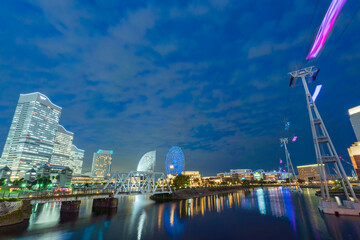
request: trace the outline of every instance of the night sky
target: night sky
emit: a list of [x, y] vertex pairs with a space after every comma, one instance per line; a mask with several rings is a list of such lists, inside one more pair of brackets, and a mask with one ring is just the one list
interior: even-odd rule
[[[280, 136], [298, 136], [298, 141], [289, 145], [294, 165], [311, 164], [316, 162], [303, 88], [288, 88], [289, 78], [287, 73], [301, 67], [314, 65], [321, 69], [316, 81], [324, 86], [317, 100], [317, 105], [339, 154], [349, 161], [347, 149], [356, 140], [346, 110], [360, 104], [360, 13], [351, 20], [359, 4], [357, 0], [350, 0], [346, 3], [323, 50], [317, 60], [304, 61], [331, 0], [320, 0], [311, 25], [310, 20], [317, 4], [317, 0], [271, 1], [238, 0], [184, 1], [137, 1], [105, 0], [61, 1], [41, 0], [32, 1], [2, 1], [0, 11], [0, 148], [4, 145], [20, 93], [40, 92], [48, 96], [52, 102], [64, 108], [59, 122], [67, 129], [75, 133], [74, 144], [85, 151], [84, 171], [90, 171], [93, 152], [100, 148], [114, 150], [113, 170], [135, 170], [140, 157], [147, 151], [157, 150], [157, 170], [164, 171], [165, 156], [170, 147], [176, 145], [182, 148], [185, 155], [185, 169], [190, 170], [200, 170], [203, 175], [211, 175], [234, 168], [245, 168], [273, 170], [279, 168], [279, 158], [285, 159], [279, 143]], [[289, 132], [282, 131], [286, 118], [291, 124]], [[311, 92], [316, 87], [314, 83], [309, 85]]]

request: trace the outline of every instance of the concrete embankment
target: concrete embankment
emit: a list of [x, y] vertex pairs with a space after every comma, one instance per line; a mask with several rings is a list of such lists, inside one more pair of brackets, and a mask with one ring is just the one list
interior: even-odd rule
[[156, 201], [165, 201], [178, 200], [182, 200], [199, 197], [207, 196], [211, 195], [218, 194], [233, 192], [238, 190], [251, 188], [252, 187], [236, 186], [221, 186], [219, 187], [215, 187], [197, 188], [181, 189], [177, 190], [170, 194], [159, 194], [153, 195], [149, 198]]
[[32, 208], [29, 200], [20, 200], [18, 201], [4, 201], [0, 202], [0, 227], [7, 226], [20, 223], [30, 218]]

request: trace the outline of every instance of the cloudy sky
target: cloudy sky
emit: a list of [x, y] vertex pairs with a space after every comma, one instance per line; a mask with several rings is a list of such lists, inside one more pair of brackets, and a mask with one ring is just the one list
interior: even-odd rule
[[[324, 86], [317, 101], [317, 105], [339, 154], [348, 160], [347, 148], [356, 140], [346, 110], [360, 104], [360, 14], [351, 19], [358, 5], [358, 1], [350, 0], [346, 3], [333, 31], [319, 58], [305, 62], [305, 58], [330, 1], [319, 1], [312, 23], [310, 23], [317, 1], [311, 0], [276, 1], [230, 0], [193, 1], [141, 1], [97, 0], [69, 1], [36, 0], [32, 1], [2, 1], [0, 10], [0, 145], [4, 145], [20, 93], [41, 92], [62, 108], [61, 123], [66, 129], [75, 133], [74, 144], [86, 151], [84, 166], [85, 171], [90, 169], [93, 152], [100, 148], [115, 150], [113, 170], [131, 170], [136, 168], [139, 159], [146, 151], [157, 150], [157, 169], [163, 171], [166, 153], [171, 146], [176, 145], [183, 149], [187, 170], [199, 170], [206, 176], [232, 168], [275, 169], [279, 168], [279, 158], [284, 158], [283, 150], [279, 145], [279, 137], [298, 135], [298, 141], [289, 145], [294, 165], [316, 163], [303, 88], [288, 88], [289, 78], [287, 73], [303, 66], [315, 65], [321, 69], [317, 81]], [[285, 118], [292, 124], [289, 131], [283, 132]], [[313, 91], [315, 83], [308, 87]]]

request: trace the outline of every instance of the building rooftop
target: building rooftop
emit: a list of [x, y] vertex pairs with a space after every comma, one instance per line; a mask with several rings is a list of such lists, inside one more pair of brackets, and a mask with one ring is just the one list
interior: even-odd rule
[[33, 92], [35, 93], [24, 94], [20, 94], [19, 103], [22, 103], [32, 101], [37, 101], [56, 110], [61, 112], [62, 108], [52, 103], [48, 97], [43, 94], [38, 92]]
[[310, 167], [318, 167], [318, 164], [312, 164], [308, 165], [305, 165], [297, 166], [297, 168], [301, 168]]
[[356, 113], [360, 113], [360, 104], [359, 106], [349, 109], [348, 112], [350, 116], [356, 114]]

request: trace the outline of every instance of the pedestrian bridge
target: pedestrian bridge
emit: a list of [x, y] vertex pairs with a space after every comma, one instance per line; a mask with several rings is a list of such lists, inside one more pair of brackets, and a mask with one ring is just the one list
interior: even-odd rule
[[102, 192], [108, 192], [110, 191], [114, 193], [114, 196], [123, 195], [134, 195], [141, 194], [139, 195], [151, 194], [155, 194], [172, 193], [172, 192], [166, 178], [165, 174], [161, 172], [141, 171], [118, 171], [113, 174], [106, 184], [102, 190]]

